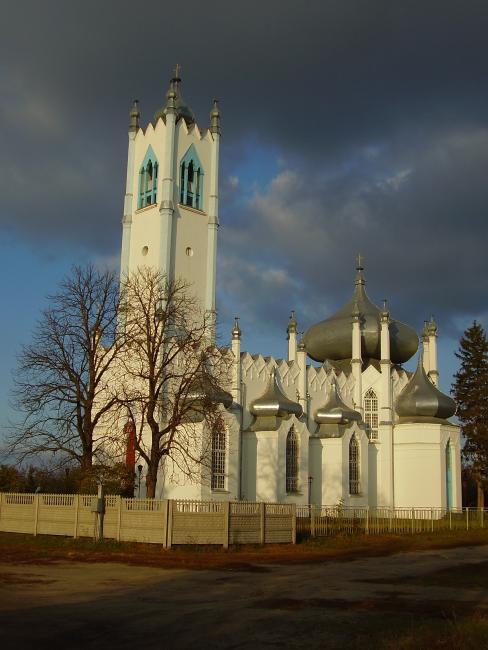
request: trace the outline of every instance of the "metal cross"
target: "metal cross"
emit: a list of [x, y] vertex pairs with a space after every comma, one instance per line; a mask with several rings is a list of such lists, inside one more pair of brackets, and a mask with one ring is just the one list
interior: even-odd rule
[[364, 257], [359, 253], [356, 258], [357, 270], [363, 270], [363, 267]]

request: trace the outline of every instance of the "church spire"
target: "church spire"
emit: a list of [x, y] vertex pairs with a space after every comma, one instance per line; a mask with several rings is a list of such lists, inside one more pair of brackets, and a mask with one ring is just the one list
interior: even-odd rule
[[364, 268], [363, 264], [364, 262], [364, 258], [359, 252], [356, 258], [356, 269], [357, 273], [356, 275], [355, 284], [356, 286], [361, 285], [365, 285], [365, 279], [363, 273]]
[[217, 99], [213, 99], [213, 105], [212, 109], [210, 113], [210, 129], [211, 133], [216, 134], [220, 134], [220, 115], [219, 103]]

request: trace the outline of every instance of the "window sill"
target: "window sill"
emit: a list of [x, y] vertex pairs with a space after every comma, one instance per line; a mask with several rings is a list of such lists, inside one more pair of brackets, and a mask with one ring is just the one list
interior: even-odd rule
[[189, 206], [179, 203], [178, 202], [178, 207], [189, 211], [198, 214], [206, 216], [208, 215], [202, 210], [191, 207], [193, 206]]
[[356, 494], [351, 494], [350, 492], [349, 497], [352, 498], [362, 498], [364, 495], [362, 493]]
[[137, 214], [157, 207], [157, 203], [153, 203], [153, 204], [145, 206], [142, 207], [137, 209], [135, 212]]
[[222, 494], [230, 494], [230, 491], [226, 489], [216, 488], [211, 488], [211, 492], [213, 493]]

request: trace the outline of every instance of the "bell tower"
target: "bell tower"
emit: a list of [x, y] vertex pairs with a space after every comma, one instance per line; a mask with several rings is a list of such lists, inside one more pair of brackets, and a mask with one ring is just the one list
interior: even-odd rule
[[165, 104], [155, 113], [154, 120], [142, 127], [139, 103], [135, 100], [130, 112], [127, 175], [124, 205], [121, 257], [121, 280], [142, 265], [156, 268], [170, 280], [183, 279], [191, 285], [190, 291], [201, 300], [202, 309], [210, 313], [215, 313], [215, 298], [218, 215], [218, 195], [220, 112], [217, 100], [213, 101], [208, 128], [202, 129], [197, 125], [193, 112], [182, 98], [180, 68], [177, 64], [167, 92]]

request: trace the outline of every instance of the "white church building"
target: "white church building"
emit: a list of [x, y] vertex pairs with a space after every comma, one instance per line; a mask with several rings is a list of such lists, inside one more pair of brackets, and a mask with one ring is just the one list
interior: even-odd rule
[[[163, 458], [157, 489], [158, 498], [178, 498], [264, 501], [322, 505], [461, 508], [460, 429], [449, 420], [457, 410], [453, 400], [438, 390], [437, 327], [432, 318], [421, 333], [421, 352], [416, 330], [394, 319], [385, 302], [380, 309], [368, 297], [362, 259], [358, 257], [352, 296], [339, 311], [309, 328], [299, 341], [297, 319], [292, 311], [287, 328], [287, 359], [279, 359], [243, 351], [238, 318], [232, 330], [232, 381], [228, 389], [233, 398], [224, 411], [225, 435], [219, 433], [212, 442], [211, 479], [189, 482], [166, 470], [171, 458]], [[128, 156], [120, 273], [125, 276], [144, 264], [156, 268], [170, 278], [185, 278], [208, 312], [215, 313], [217, 236], [219, 224], [219, 164], [220, 110], [215, 100], [211, 111], [209, 128], [200, 128], [181, 95], [181, 81], [177, 67], [166, 97], [166, 103], [143, 129], [137, 101], [130, 112]], [[401, 366], [418, 353], [417, 371], [410, 373]]]

